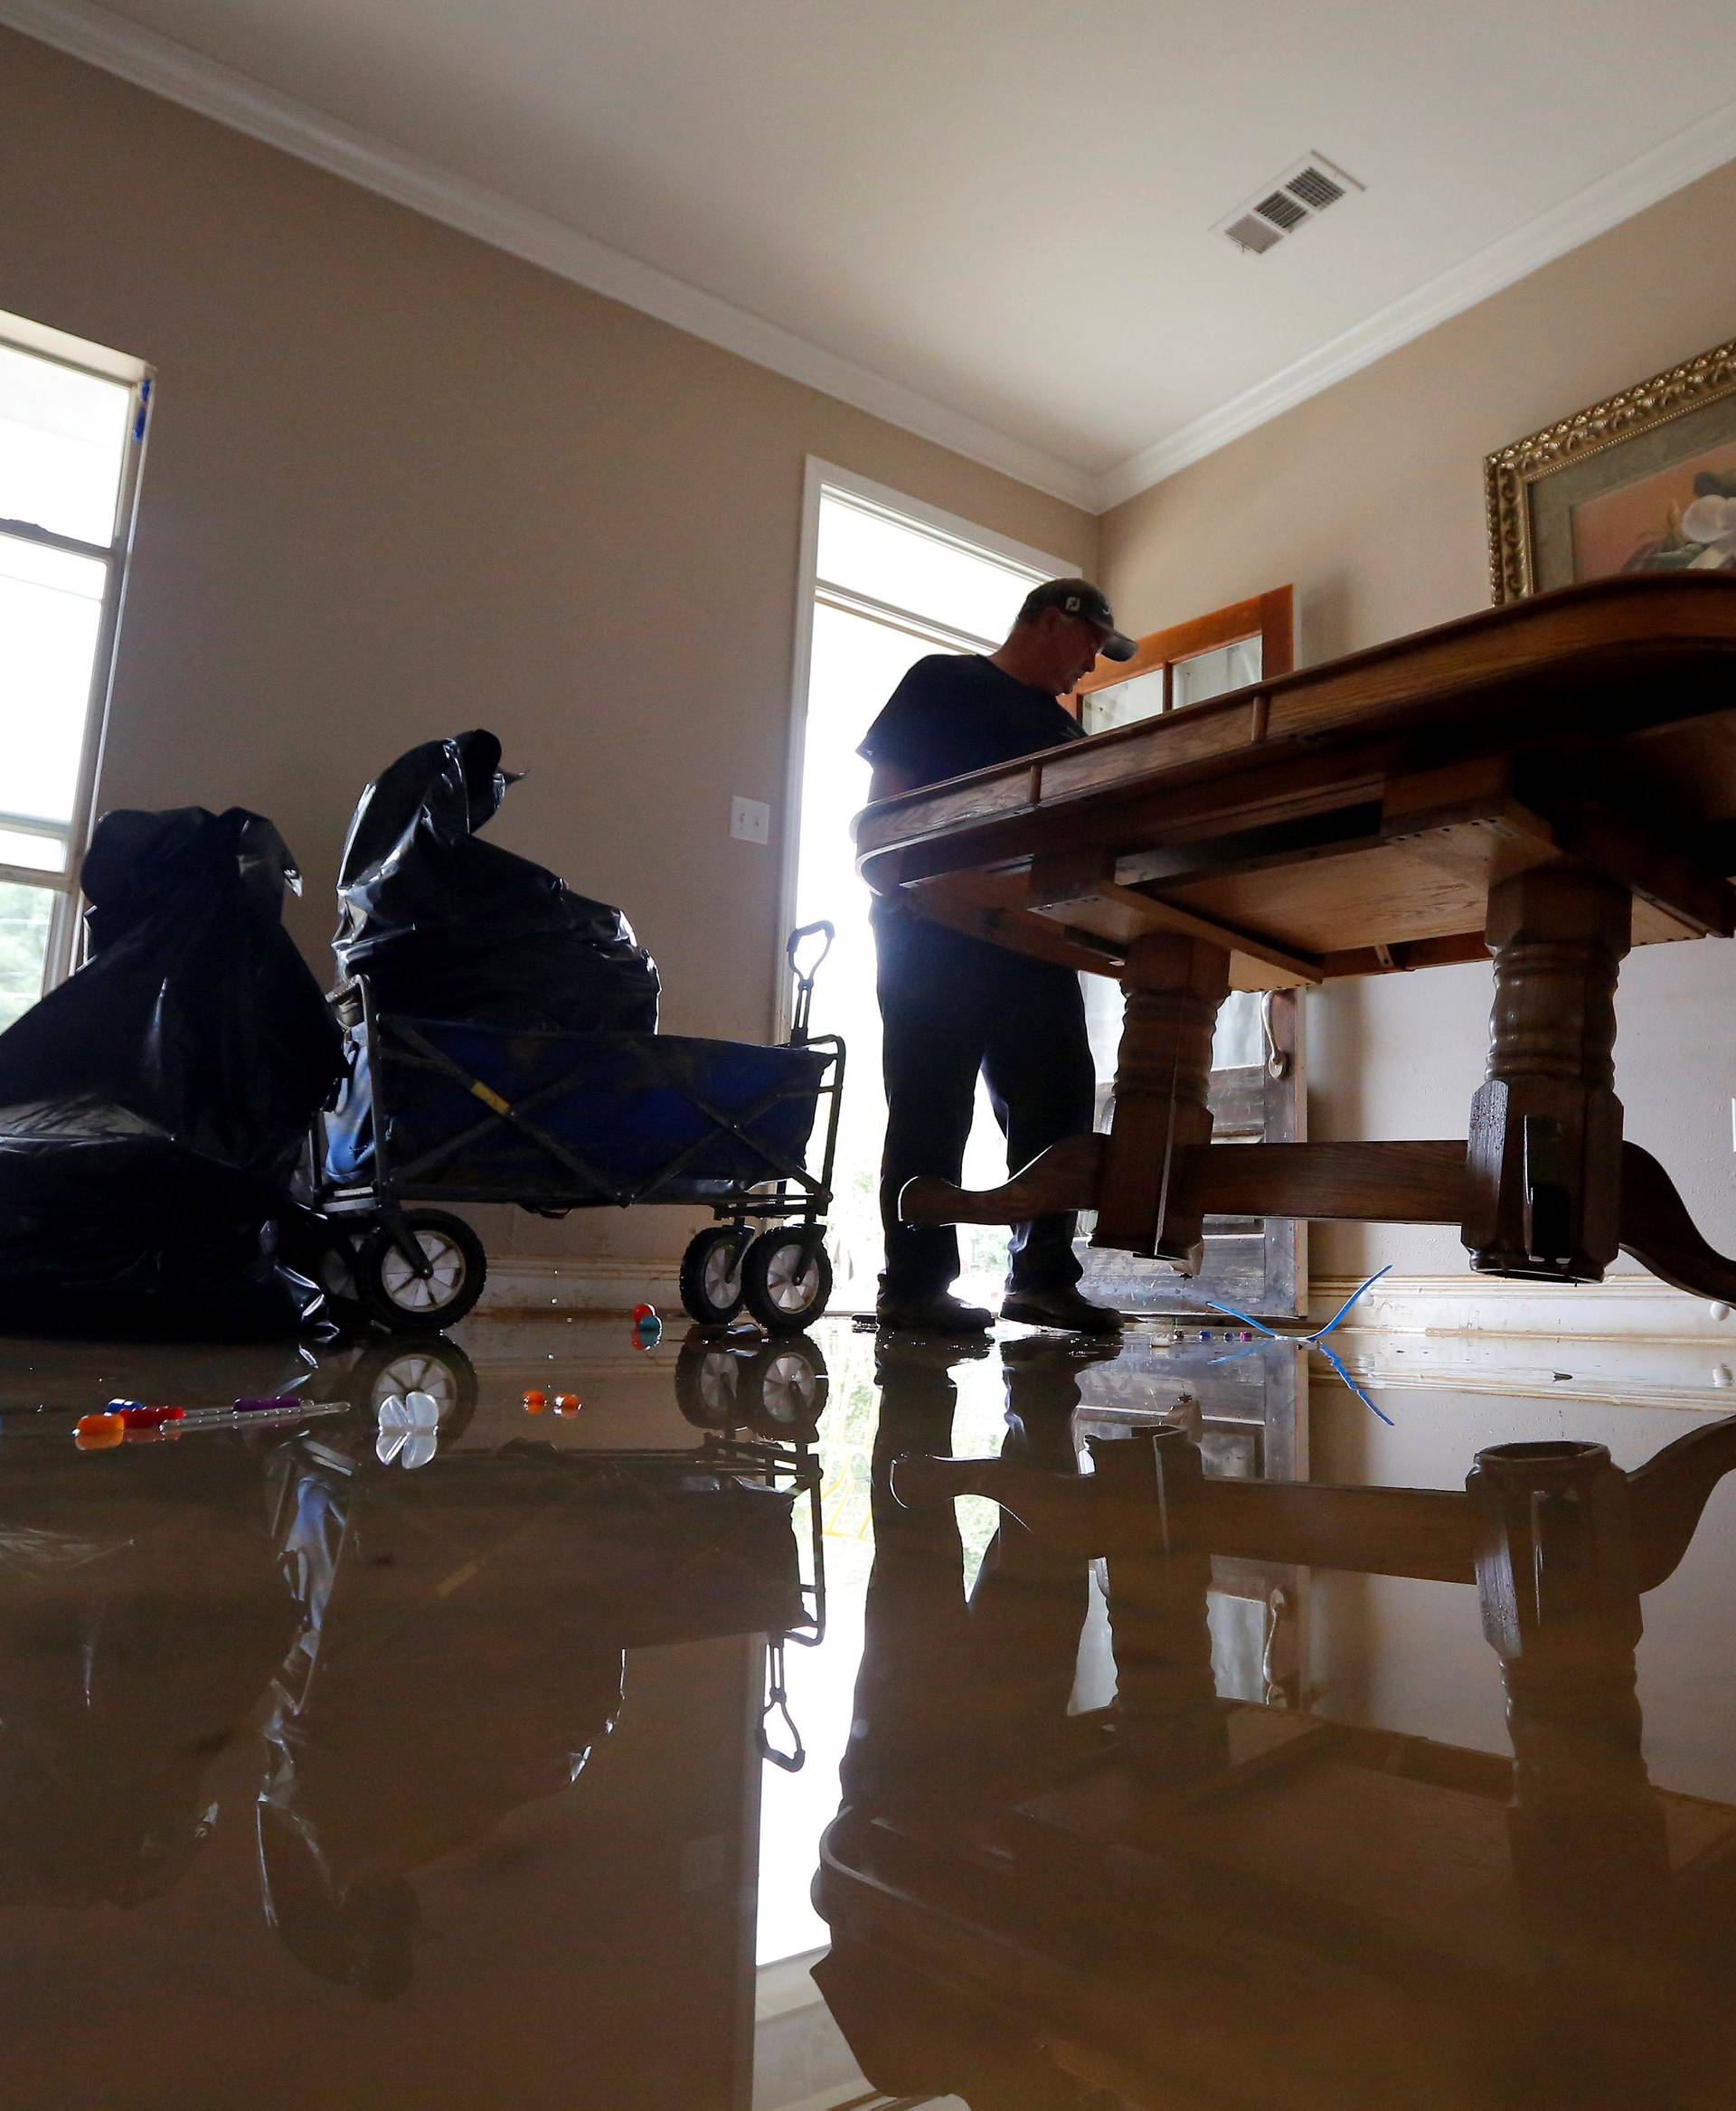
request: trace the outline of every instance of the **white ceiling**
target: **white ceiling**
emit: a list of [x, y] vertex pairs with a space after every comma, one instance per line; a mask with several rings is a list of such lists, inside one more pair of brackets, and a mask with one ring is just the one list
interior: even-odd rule
[[[1736, 153], [1736, 49], [1730, 0], [1673, 0], [1671, 6], [1425, 0], [0, 0], [1, 16], [700, 331], [1087, 504], [1110, 503]], [[1310, 149], [1343, 165], [1369, 187], [1262, 259], [1240, 257], [1211, 225]]]

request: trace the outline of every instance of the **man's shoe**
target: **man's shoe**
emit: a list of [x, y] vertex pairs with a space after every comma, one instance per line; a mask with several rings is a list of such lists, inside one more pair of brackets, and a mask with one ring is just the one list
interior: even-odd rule
[[1119, 1331], [1124, 1324], [1121, 1313], [1091, 1302], [1071, 1286], [1059, 1286], [1052, 1288], [1008, 1293], [1003, 1299], [1000, 1315], [1005, 1321], [1080, 1333], [1107, 1334]]
[[875, 1318], [879, 1326], [949, 1334], [984, 1333], [991, 1325], [993, 1315], [986, 1308], [968, 1305], [943, 1291], [923, 1296], [881, 1295], [876, 1303]]

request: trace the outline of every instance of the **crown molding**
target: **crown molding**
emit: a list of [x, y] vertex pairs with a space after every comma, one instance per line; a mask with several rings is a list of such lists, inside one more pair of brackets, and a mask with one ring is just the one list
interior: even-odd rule
[[158, 33], [125, 21], [87, 0], [0, 0], [1, 24], [722, 349], [1088, 512], [1095, 509], [1096, 484], [1090, 473], [829, 351], [557, 221], [376, 139]]
[[1102, 514], [1209, 455], [1736, 157], [1735, 102], [1725, 105], [1615, 172], [1553, 206], [1303, 357], [1105, 471], [1096, 479], [1095, 509]]
[[0, 23], [501, 250], [1089, 513], [1103, 514], [1266, 423], [1736, 156], [1736, 102], [1726, 105], [1251, 387], [1097, 476], [826, 349], [540, 212], [423, 161], [85, 0], [0, 0]]

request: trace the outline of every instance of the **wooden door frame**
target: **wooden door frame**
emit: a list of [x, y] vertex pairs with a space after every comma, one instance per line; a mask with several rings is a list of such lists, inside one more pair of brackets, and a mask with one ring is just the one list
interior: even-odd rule
[[1135, 657], [1122, 664], [1101, 659], [1062, 702], [1077, 719], [1084, 694], [1161, 670], [1164, 675], [1163, 712], [1173, 710], [1173, 673], [1175, 664], [1257, 636], [1262, 640], [1261, 680], [1294, 672], [1294, 587], [1288, 584], [1175, 626], [1139, 636]]

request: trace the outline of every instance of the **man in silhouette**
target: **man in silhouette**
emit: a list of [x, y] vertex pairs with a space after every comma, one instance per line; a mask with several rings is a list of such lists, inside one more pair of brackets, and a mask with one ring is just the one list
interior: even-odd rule
[[[1092, 1126], [1096, 1085], [1079, 979], [1074, 971], [1005, 950], [916, 917], [901, 900], [873, 903], [888, 1117], [881, 1192], [886, 1256], [876, 1313], [883, 1324], [958, 1333], [986, 1329], [993, 1315], [950, 1295], [960, 1260], [951, 1228], [913, 1228], [898, 1220], [898, 1192], [916, 1174], [959, 1178], [979, 1073], [1006, 1140], [1009, 1172], [1015, 1172], [1053, 1142]], [[993, 655], [934, 655], [910, 667], [858, 750], [872, 764], [873, 801], [1079, 739], [1080, 724], [1058, 702], [1102, 657], [1125, 662], [1137, 648], [1117, 627], [1104, 594], [1082, 579], [1050, 580], [1029, 593], [1005, 641]], [[1055, 1213], [1014, 1227], [1002, 1318], [1092, 1333], [1114, 1331], [1120, 1316], [1080, 1295], [1071, 1213]]]

